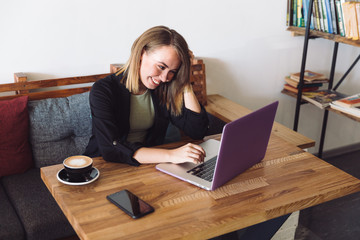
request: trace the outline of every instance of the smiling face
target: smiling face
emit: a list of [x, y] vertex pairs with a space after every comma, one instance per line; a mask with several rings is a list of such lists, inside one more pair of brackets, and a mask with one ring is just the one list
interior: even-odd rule
[[140, 72], [140, 77], [141, 81], [140, 88], [140, 93], [142, 93], [147, 89], [154, 89], [162, 83], [169, 82], [173, 79], [177, 72], [181, 64], [180, 59], [175, 49], [171, 46], [161, 46], [152, 51], [144, 52], [141, 57]]

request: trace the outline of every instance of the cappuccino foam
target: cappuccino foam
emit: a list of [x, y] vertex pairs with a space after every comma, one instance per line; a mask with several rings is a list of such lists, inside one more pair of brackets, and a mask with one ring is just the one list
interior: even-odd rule
[[88, 162], [83, 159], [72, 159], [68, 161], [67, 164], [72, 165], [70, 166], [79, 167], [84, 165]]
[[74, 156], [72, 157], [68, 157], [70, 158], [65, 159], [64, 163], [67, 167], [74, 168], [80, 168], [89, 166], [92, 163], [92, 159], [88, 157], [84, 156]]

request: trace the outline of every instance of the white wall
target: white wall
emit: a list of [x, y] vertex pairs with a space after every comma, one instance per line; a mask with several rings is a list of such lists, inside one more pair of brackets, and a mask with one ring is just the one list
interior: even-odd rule
[[[127, 60], [132, 42], [144, 31], [155, 25], [166, 25], [177, 30], [186, 38], [195, 55], [205, 60], [207, 71], [207, 85], [208, 93], [219, 93], [251, 109], [255, 109], [275, 100], [280, 100], [280, 106], [276, 121], [292, 128], [294, 116], [295, 99], [281, 94], [284, 76], [290, 73], [299, 71], [302, 53], [303, 37], [292, 37], [285, 27], [286, 0], [280, 1], [259, 0], [255, 1], [233, 0], [181, 0], [164, 1], [154, 0], [133, 0], [129, 1], [109, 0], [96, 1], [84, 0], [10, 0], [0, 0], [0, 83], [13, 82], [13, 72], [25, 72], [32, 80], [109, 72], [109, 63], [121, 63]], [[359, 132], [360, 124], [340, 116], [330, 113], [325, 149], [330, 149], [359, 142], [360, 138]], [[331, 61], [333, 42], [321, 39], [310, 41], [307, 69], [329, 74]], [[319, 142], [323, 111], [312, 106], [302, 106], [299, 132]], [[341, 44], [339, 48], [339, 57], [336, 76], [338, 80], [359, 53], [359, 49]], [[356, 68], [347, 81], [339, 90], [349, 93], [360, 92], [360, 85], [358, 80], [359, 72]], [[312, 148], [311, 152], [316, 152], [318, 148]]]

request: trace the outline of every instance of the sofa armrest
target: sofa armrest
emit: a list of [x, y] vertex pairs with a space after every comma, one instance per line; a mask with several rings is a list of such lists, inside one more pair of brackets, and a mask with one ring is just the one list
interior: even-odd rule
[[[17, 83], [23, 83], [27, 81], [27, 77], [25, 73], [21, 72], [17, 72], [19, 73], [14, 73], [14, 82]], [[29, 90], [20, 90], [16, 91], [16, 94], [28, 94], [29, 92]]]

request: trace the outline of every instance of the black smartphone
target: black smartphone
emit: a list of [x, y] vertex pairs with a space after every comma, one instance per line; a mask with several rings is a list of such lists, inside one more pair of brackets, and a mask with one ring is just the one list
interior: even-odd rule
[[136, 219], [141, 217], [154, 211], [154, 208], [131, 192], [125, 189], [125, 190], [120, 191], [107, 196], [107, 199], [133, 218]]

